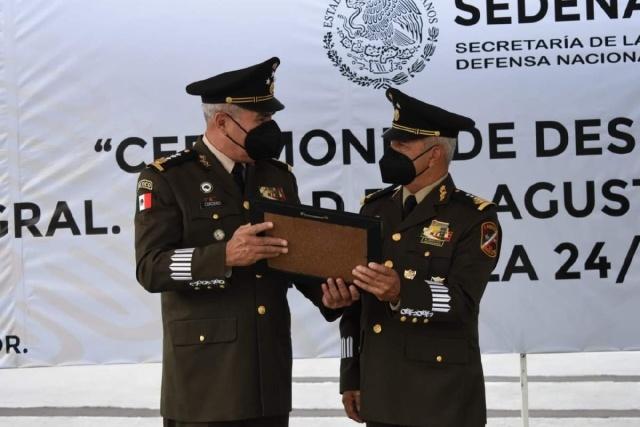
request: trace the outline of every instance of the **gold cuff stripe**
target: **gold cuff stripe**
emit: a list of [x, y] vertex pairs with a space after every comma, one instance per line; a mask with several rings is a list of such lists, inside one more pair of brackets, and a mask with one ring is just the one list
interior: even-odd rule
[[274, 96], [272, 95], [266, 95], [266, 96], [244, 97], [232, 98], [234, 97], [226, 97], [225, 102], [229, 104], [236, 103], [240, 104], [241, 103], [255, 103], [270, 100], [274, 98]]
[[440, 136], [440, 131], [436, 131], [426, 130], [415, 128], [411, 128], [394, 123], [393, 122], [392, 127], [393, 128], [418, 135], [429, 136]]

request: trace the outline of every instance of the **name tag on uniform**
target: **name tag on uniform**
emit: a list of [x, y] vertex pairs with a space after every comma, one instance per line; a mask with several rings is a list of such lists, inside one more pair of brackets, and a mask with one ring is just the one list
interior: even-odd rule
[[207, 197], [202, 200], [200, 206], [203, 210], [204, 209], [208, 208], [219, 207], [223, 205], [222, 201], [218, 200], [213, 197]]

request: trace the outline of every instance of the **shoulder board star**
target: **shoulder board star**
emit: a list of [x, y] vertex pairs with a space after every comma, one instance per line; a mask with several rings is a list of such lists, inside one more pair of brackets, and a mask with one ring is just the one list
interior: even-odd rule
[[454, 194], [459, 197], [457, 198], [468, 203], [472, 203], [479, 211], [483, 211], [485, 209], [490, 206], [494, 206], [496, 205], [492, 202], [470, 193], [467, 193], [461, 190], [457, 189]]
[[391, 186], [385, 188], [377, 191], [366, 196], [362, 198], [361, 203], [361, 205], [364, 205], [391, 193], [401, 187], [399, 187], [395, 185], [391, 185]]
[[169, 168], [180, 164], [192, 159], [196, 159], [196, 152], [189, 149], [187, 149], [176, 153], [170, 156], [157, 159], [146, 167], [153, 168], [160, 172], [165, 172]]
[[293, 167], [287, 163], [281, 161], [277, 159], [268, 159], [266, 160], [275, 166], [281, 168], [279, 169], [284, 169], [288, 171], [288, 172], [292, 172], [293, 171]]

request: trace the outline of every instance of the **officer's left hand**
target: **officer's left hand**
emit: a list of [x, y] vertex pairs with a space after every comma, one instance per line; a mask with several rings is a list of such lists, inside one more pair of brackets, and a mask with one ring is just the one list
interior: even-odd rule
[[354, 284], [363, 290], [372, 294], [381, 301], [386, 301], [394, 304], [398, 302], [400, 298], [400, 278], [396, 271], [383, 265], [375, 263], [369, 263], [368, 266], [358, 265], [352, 272], [355, 277]]
[[329, 278], [326, 283], [321, 284], [323, 294], [322, 301], [327, 308], [334, 309], [343, 308], [349, 306], [359, 299], [360, 295], [356, 287], [352, 285], [347, 286], [342, 278], [335, 279]]

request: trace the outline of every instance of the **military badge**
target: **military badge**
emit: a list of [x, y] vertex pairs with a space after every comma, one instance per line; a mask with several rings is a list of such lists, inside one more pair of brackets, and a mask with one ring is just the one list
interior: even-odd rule
[[429, 227], [424, 227], [420, 239], [420, 243], [441, 247], [446, 243], [450, 242], [452, 237], [453, 233], [449, 226], [449, 223], [433, 220]]
[[139, 181], [138, 180], [137, 188], [138, 190], [143, 189], [150, 191], [154, 190], [153, 189], [153, 183], [151, 180], [143, 179]]
[[446, 278], [438, 276], [433, 276], [432, 275], [431, 280], [425, 280], [426, 282], [427, 283], [431, 285], [444, 285]]
[[410, 270], [410, 269], [404, 271], [404, 278], [410, 280], [414, 280], [414, 277], [415, 279], [417, 272], [414, 270]]
[[202, 193], [207, 194], [211, 193], [211, 192], [213, 189], [213, 185], [209, 182], [202, 182], [200, 185], [200, 189]]
[[282, 187], [267, 187], [263, 186], [259, 188], [260, 195], [264, 198], [272, 200], [281, 201], [285, 201], [286, 197], [284, 191]]
[[439, 189], [439, 200], [440, 202], [444, 201], [447, 195], [447, 189], [445, 185], [442, 185]]
[[200, 154], [198, 157], [198, 160], [201, 165], [206, 168], [210, 168], [211, 167], [211, 163], [209, 162], [207, 158], [204, 154]]
[[152, 207], [152, 193], [143, 193], [145, 194], [141, 194], [138, 198], [138, 204], [139, 212], [149, 209]]
[[480, 249], [488, 256], [492, 258], [496, 258], [498, 251], [498, 240], [499, 234], [498, 229], [496, 224], [492, 222], [484, 222], [481, 227], [481, 234]]

